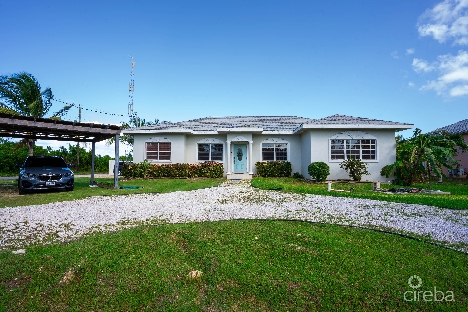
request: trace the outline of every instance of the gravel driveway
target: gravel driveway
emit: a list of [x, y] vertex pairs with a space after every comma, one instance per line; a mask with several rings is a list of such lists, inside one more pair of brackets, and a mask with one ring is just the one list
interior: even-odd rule
[[220, 186], [192, 191], [157, 194], [140, 194], [120, 196], [102, 196], [72, 201], [30, 206], [15, 207], [0, 209], [0, 249], [13, 249], [22, 248], [34, 243], [64, 242], [96, 231], [105, 232], [142, 224], [150, 224], [210, 221], [238, 219], [287, 219], [355, 226], [365, 228], [378, 229], [431, 240], [461, 251], [468, 253], [468, 210], [452, 210], [420, 205], [387, 202], [365, 199], [356, 199], [314, 195], [303, 195], [261, 190], [252, 188], [249, 183], [242, 182], [235, 184], [224, 183]]

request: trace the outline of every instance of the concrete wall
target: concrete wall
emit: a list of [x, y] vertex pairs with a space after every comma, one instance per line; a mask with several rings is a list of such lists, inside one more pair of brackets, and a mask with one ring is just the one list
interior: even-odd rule
[[[346, 130], [314, 129], [305, 132], [299, 135], [265, 134], [236, 133], [191, 135], [181, 134], [143, 134], [135, 135], [134, 152], [134, 162], [141, 162], [145, 160], [145, 142], [170, 141], [172, 149], [170, 162], [150, 161], [154, 163], [197, 163], [197, 143], [203, 140], [220, 140], [224, 146], [224, 152], [223, 163], [226, 173], [228, 168], [227, 163], [232, 156], [226, 141], [231, 141], [231, 146], [237, 142], [245, 142], [249, 149], [249, 142], [252, 141], [252, 170], [256, 174], [255, 163], [261, 160], [261, 143], [269, 139], [283, 140], [289, 143], [288, 158], [292, 165], [292, 172], [298, 172], [310, 179], [307, 166], [312, 162], [322, 161], [330, 165], [330, 175], [327, 179], [349, 179], [349, 175], [339, 167], [341, 160], [336, 161], [329, 158], [329, 143], [331, 137]], [[395, 134], [393, 130], [364, 130], [358, 133], [369, 135], [377, 140], [377, 160], [366, 161], [370, 175], [363, 176], [363, 180], [376, 181], [386, 181], [385, 177], [380, 176], [380, 171], [382, 167], [395, 161]]]
[[[200, 142], [205, 143], [222, 143], [224, 153], [222, 162], [223, 166], [227, 158], [227, 153], [226, 135], [222, 135], [216, 134], [215, 135], [209, 134], [204, 134], [200, 135], [186, 135], [184, 158], [186, 163], [191, 163], [193, 164], [198, 162], [198, 152], [197, 148], [198, 148], [197, 144]], [[215, 140], [219, 140], [221, 142], [215, 142]]]
[[262, 143], [270, 139], [278, 139], [280, 144], [282, 139], [283, 140], [288, 143], [288, 159], [291, 163], [292, 168], [292, 172], [301, 172], [301, 164], [302, 154], [301, 150], [302, 148], [302, 144], [301, 139], [299, 135], [293, 135], [271, 134], [253, 134], [253, 169], [256, 174], [255, 163], [262, 160]]
[[313, 147], [312, 137], [312, 133], [313, 132], [309, 131], [304, 133], [301, 136], [302, 155], [301, 164], [301, 171], [299, 171], [304, 177], [309, 178], [311, 177], [308, 173], [308, 167], [312, 161], [312, 155], [311, 151]]
[[[372, 174], [363, 176], [361, 180], [378, 181], [384, 181], [389, 180], [380, 175], [381, 168], [386, 165], [392, 163], [396, 160], [396, 147], [395, 134], [393, 130], [362, 130], [363, 133], [373, 136], [377, 141], [377, 160], [364, 161], [368, 164], [368, 171]], [[349, 176], [344, 169], [339, 166], [342, 160], [331, 160], [329, 157], [329, 146], [330, 138], [335, 135], [344, 132], [339, 130], [315, 130], [310, 133], [311, 141], [311, 162], [321, 161], [327, 163], [330, 167], [330, 176], [327, 178], [332, 180], [339, 179], [349, 179]], [[310, 177], [308, 174], [303, 176]], [[307, 172], [307, 167], [305, 167], [305, 171]]]
[[143, 162], [146, 158], [145, 148], [146, 142], [158, 142], [171, 141], [171, 161], [162, 161], [148, 160], [152, 163], [186, 163], [185, 156], [185, 152], [186, 138], [185, 134], [139, 134], [134, 136], [134, 155], [133, 155], [135, 163]]

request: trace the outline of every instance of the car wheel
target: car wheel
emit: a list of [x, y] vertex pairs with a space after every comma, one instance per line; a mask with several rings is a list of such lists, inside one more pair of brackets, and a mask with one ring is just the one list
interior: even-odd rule
[[19, 195], [25, 195], [26, 193], [26, 192], [20, 185], [20, 183], [18, 183], [18, 191]]

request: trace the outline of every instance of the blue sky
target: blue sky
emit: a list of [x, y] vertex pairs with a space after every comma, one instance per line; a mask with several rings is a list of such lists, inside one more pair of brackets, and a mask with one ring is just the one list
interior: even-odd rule
[[[147, 120], [181, 121], [210, 116], [255, 115], [292, 115], [311, 118], [319, 118], [339, 114], [410, 123], [427, 132], [467, 118], [468, 76], [468, 0], [411, 0], [380, 1], [370, 0], [340, 1], [202, 1], [68, 1], [0, 1], [3, 28], [0, 55], [0, 74], [9, 74], [25, 71], [34, 75], [44, 87], [51, 87], [55, 98], [71, 103], [82, 104], [82, 122], [120, 123], [127, 120], [131, 63], [130, 55], [134, 57], [134, 111]], [[78, 109], [72, 109], [64, 119], [78, 120]], [[54, 102], [53, 111], [61, 108], [61, 102]], [[108, 153], [104, 146], [100, 146], [97, 153]], [[404, 131], [405, 136], [411, 135], [411, 131]], [[53, 146], [58, 143], [44, 142]]]

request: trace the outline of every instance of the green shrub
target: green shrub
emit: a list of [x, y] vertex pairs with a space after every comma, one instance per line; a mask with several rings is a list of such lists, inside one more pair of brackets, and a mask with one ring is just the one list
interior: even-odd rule
[[324, 182], [330, 173], [330, 169], [328, 165], [326, 163], [322, 162], [312, 162], [308, 167], [308, 172], [312, 178], [318, 182]]
[[346, 171], [349, 175], [354, 181], [361, 181], [362, 175], [367, 175], [371, 174], [367, 171], [367, 164], [363, 162], [359, 159], [347, 159], [340, 164], [340, 167], [346, 170]]
[[180, 163], [172, 164], [152, 164], [145, 160], [145, 161], [135, 164], [124, 164], [121, 173], [123, 177], [127, 179], [136, 178], [150, 179], [159, 178], [189, 178], [196, 177], [219, 178], [223, 176], [224, 172], [223, 164], [216, 162], [207, 162], [195, 164]]
[[267, 177], [291, 177], [292, 171], [291, 163], [290, 162], [282, 161], [273, 161], [269, 162], [257, 162], [255, 165], [257, 170], [257, 174], [258, 176]]
[[294, 172], [292, 177], [296, 179], [303, 179], [304, 177], [303, 175], [298, 172]]

